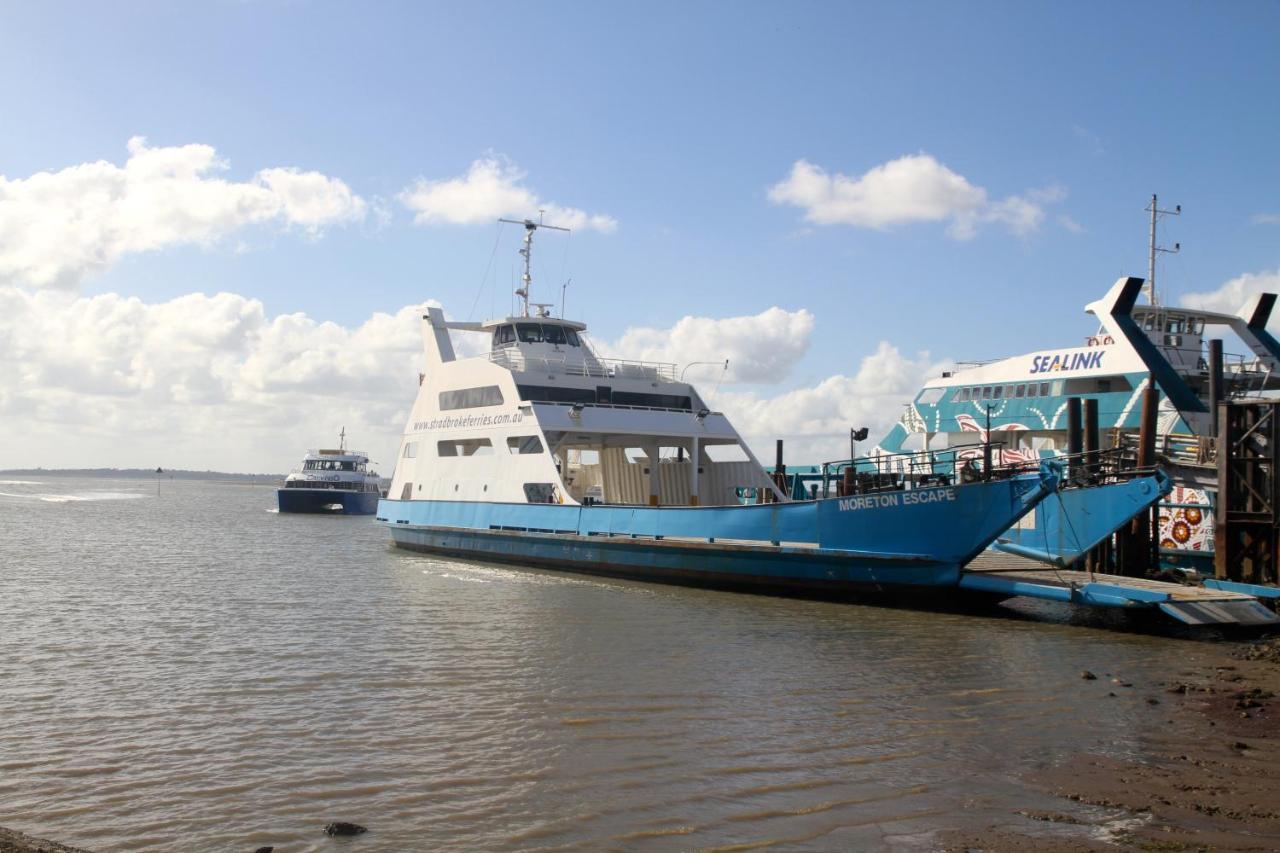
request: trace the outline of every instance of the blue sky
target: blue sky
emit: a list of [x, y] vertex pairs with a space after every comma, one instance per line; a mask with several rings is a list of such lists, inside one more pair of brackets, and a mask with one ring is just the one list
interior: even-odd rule
[[[909, 356], [926, 349], [933, 358], [986, 358], [1069, 344], [1091, 331], [1080, 310], [1120, 275], [1146, 272], [1146, 203], [1151, 192], [1186, 209], [1162, 234], [1184, 251], [1161, 264], [1167, 294], [1212, 291], [1236, 276], [1280, 269], [1280, 224], [1255, 220], [1280, 213], [1280, 4], [791, 3], [484, 4], [248, 2], [70, 4], [5, 2], [0, 39], [0, 174], [11, 180], [100, 160], [123, 165], [134, 135], [156, 148], [200, 143], [230, 163], [222, 178], [243, 182], [266, 167], [291, 167], [337, 178], [380, 212], [313, 232], [283, 227], [247, 227], [208, 243], [130, 252], [78, 282], [79, 295], [121, 294], [152, 305], [191, 293], [225, 291], [261, 300], [269, 316], [299, 312], [346, 326], [433, 297], [458, 317], [471, 310], [493, 249], [496, 225], [416, 225], [397, 195], [418, 178], [438, 181], [463, 175], [478, 157], [505, 157], [539, 198], [616, 219], [615, 231], [545, 238], [541, 250], [542, 294], [554, 300], [563, 277], [572, 276], [568, 307], [605, 340], [619, 340], [629, 326], [670, 327], [686, 315], [714, 318], [754, 315], [774, 305], [814, 314], [811, 342], [783, 382], [753, 392], [774, 394], [855, 370], [885, 340]], [[907, 221], [881, 227], [806, 222], [804, 209], [769, 198], [799, 160], [854, 178], [901, 157], [925, 153], [994, 200], [1039, 197], [1042, 219], [1020, 233], [994, 221], [957, 240], [943, 221]], [[477, 313], [505, 307], [518, 235], [507, 230]]]

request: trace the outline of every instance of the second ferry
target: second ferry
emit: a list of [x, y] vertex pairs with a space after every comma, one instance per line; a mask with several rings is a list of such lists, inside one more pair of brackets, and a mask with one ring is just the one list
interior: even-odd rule
[[301, 469], [292, 471], [287, 477], [283, 487], [277, 490], [278, 510], [283, 513], [374, 514], [381, 495], [381, 478], [371, 468], [368, 453], [346, 449], [344, 428], [340, 434], [339, 448], [314, 450], [307, 453]]

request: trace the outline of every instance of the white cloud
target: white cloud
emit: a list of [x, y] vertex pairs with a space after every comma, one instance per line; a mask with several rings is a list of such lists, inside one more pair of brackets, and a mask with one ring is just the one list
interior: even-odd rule
[[450, 224], [455, 225], [489, 224], [500, 217], [537, 219], [540, 210], [545, 212], [546, 223], [578, 230], [589, 229], [611, 233], [618, 224], [613, 217], [602, 214], [589, 214], [579, 209], [544, 201], [522, 184], [526, 174], [504, 158], [490, 157], [473, 161], [465, 175], [437, 181], [421, 178], [400, 194], [400, 201], [415, 214], [415, 223], [422, 225]]
[[1271, 225], [1280, 224], [1280, 214], [1270, 213], [1259, 213], [1251, 216], [1250, 220], [1252, 224]]
[[[729, 358], [729, 368], [723, 379], [728, 382], [773, 383], [783, 380], [807, 350], [814, 323], [814, 315], [803, 309], [793, 312], [773, 307], [756, 315], [716, 319], [686, 316], [669, 329], [642, 327], [628, 328], [620, 339], [606, 348], [608, 354], [627, 359], [676, 363], [682, 367], [694, 362], [722, 362]], [[698, 376], [721, 378], [713, 366], [703, 366]]]
[[1086, 231], [1085, 227], [1073, 218], [1065, 214], [1057, 216], [1058, 223], [1065, 229], [1074, 234], [1081, 234]]
[[[114, 294], [86, 297], [48, 289], [32, 291], [0, 286], [0, 422], [5, 423], [6, 441], [0, 448], [0, 467], [179, 467], [279, 473], [296, 464], [304, 448], [326, 442], [344, 425], [355, 444], [372, 452], [388, 474], [422, 369], [421, 306], [407, 306], [392, 314], [376, 313], [353, 327], [318, 321], [300, 312], [269, 317], [260, 301], [231, 293], [191, 294], [156, 304]], [[714, 389], [720, 376], [714, 365], [689, 374], [714, 407], [725, 411], [756, 451], [770, 456], [773, 439], [786, 438], [791, 461], [819, 461], [846, 453], [848, 428], [868, 425], [876, 438], [891, 426], [924, 379], [946, 369], [923, 353], [912, 359], [883, 342], [852, 376], [839, 375], [773, 396]], [[690, 360], [731, 360], [735, 380], [773, 382], [788, 374], [808, 345], [814, 323], [811, 313], [773, 308], [754, 316], [722, 319], [686, 318], [663, 335], [671, 340], [662, 348], [652, 329], [630, 329], [621, 337], [635, 347], [617, 354]], [[455, 335], [457, 348], [470, 354], [479, 335]]]
[[115, 294], [81, 297], [58, 291], [0, 287], [0, 417], [8, 432], [0, 467], [53, 466], [166, 466], [281, 472], [295, 464], [305, 448], [324, 442], [343, 425], [358, 444], [389, 464], [415, 392], [422, 363], [421, 306], [408, 306], [393, 314], [376, 313], [354, 328], [318, 321], [300, 313], [268, 317], [260, 301], [229, 293], [195, 294], [153, 304]]
[[956, 239], [970, 239], [982, 224], [998, 224], [1019, 235], [1038, 229], [1044, 219], [1044, 206], [1065, 197], [1065, 190], [1056, 186], [991, 201], [986, 190], [973, 184], [926, 153], [901, 157], [877, 166], [858, 177], [829, 172], [805, 160], [796, 161], [788, 177], [768, 190], [770, 200], [778, 204], [788, 204], [805, 210], [805, 220], [820, 225], [847, 225], [880, 229], [917, 222], [947, 222], [949, 235]]
[[952, 367], [949, 361], [933, 361], [928, 352], [920, 352], [914, 359], [903, 356], [898, 349], [887, 342], [880, 342], [875, 352], [865, 357], [854, 376], [834, 375], [811, 387], [795, 389], [770, 398], [751, 393], [718, 392], [711, 403], [726, 414], [760, 457], [772, 460], [773, 441], [778, 438], [786, 440], [786, 458], [793, 464], [811, 464], [849, 457], [849, 429], [869, 427], [871, 441], [861, 448], [864, 452], [900, 418], [903, 406], [915, 397], [925, 381]]
[[1215, 290], [1206, 292], [1190, 293], [1182, 297], [1180, 301], [1184, 307], [1227, 313], [1236, 313], [1253, 296], [1261, 292], [1280, 293], [1280, 269], [1255, 273], [1247, 273], [1229, 280]]
[[0, 175], [0, 284], [69, 287], [114, 265], [123, 255], [185, 244], [209, 245], [247, 225], [269, 223], [300, 227], [313, 235], [328, 225], [360, 220], [365, 214], [367, 204], [339, 179], [291, 168], [264, 169], [243, 183], [213, 176], [229, 167], [211, 146], [198, 144], [152, 148], [139, 136], [128, 142], [129, 156], [123, 167], [101, 160], [11, 180]]

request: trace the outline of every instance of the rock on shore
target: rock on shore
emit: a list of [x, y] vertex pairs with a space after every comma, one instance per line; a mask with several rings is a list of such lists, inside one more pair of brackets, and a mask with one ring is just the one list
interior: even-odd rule
[[37, 838], [0, 826], [0, 853], [89, 853], [87, 851], [58, 843]]

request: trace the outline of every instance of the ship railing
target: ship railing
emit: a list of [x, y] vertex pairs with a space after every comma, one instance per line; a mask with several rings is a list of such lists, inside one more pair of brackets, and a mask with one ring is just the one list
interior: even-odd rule
[[[823, 496], [861, 494], [955, 485], [1006, 479], [1037, 471], [1042, 460], [1038, 457], [1001, 462], [1003, 449], [998, 442], [992, 442], [987, 457], [987, 444], [962, 445], [945, 449], [885, 454], [826, 462], [820, 466]], [[1155, 468], [1138, 468], [1123, 448], [1049, 456], [1063, 467], [1063, 488], [1103, 485], [1151, 475]], [[989, 457], [990, 467], [984, 467]]]
[[583, 376], [605, 378], [631, 378], [644, 380], [673, 382], [677, 381], [677, 364], [669, 363], [577, 356], [570, 359], [571, 352], [556, 356], [530, 356], [515, 349], [497, 349], [488, 353], [488, 360], [515, 372], [546, 371], [571, 376]]

